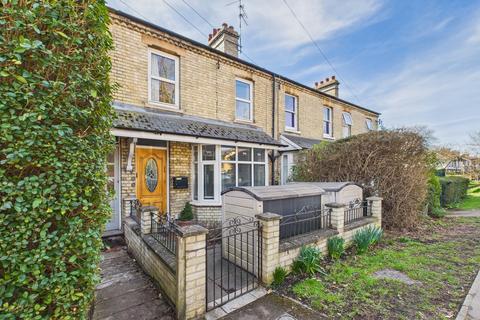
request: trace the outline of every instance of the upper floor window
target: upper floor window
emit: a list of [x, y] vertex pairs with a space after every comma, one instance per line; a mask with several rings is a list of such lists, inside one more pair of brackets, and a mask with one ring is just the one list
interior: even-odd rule
[[343, 112], [342, 114], [343, 122], [343, 136], [344, 138], [352, 136], [351, 135], [351, 130], [353, 122], [352, 119], [351, 114], [347, 112]]
[[297, 130], [297, 98], [294, 96], [287, 94], [285, 94], [285, 128], [288, 129], [293, 130]]
[[179, 61], [178, 57], [158, 51], [151, 50], [149, 53], [149, 102], [170, 107], [178, 107], [179, 103]]
[[373, 129], [373, 124], [371, 119], [369, 118], [368, 117], [365, 121], [366, 127], [368, 131], [372, 131]]
[[253, 115], [252, 92], [252, 82], [245, 80], [236, 79], [236, 119], [240, 120], [253, 121]]
[[333, 113], [332, 108], [328, 107], [327, 107], [324, 108], [323, 125], [323, 130], [324, 136], [331, 137], [333, 136], [333, 128], [332, 115]]

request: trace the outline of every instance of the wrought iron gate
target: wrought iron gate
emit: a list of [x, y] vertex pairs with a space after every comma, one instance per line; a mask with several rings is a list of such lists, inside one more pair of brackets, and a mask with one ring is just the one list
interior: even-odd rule
[[262, 252], [261, 229], [260, 223], [252, 218], [239, 216], [225, 221], [221, 227], [214, 229], [210, 229], [206, 241], [207, 254], [206, 265], [206, 300], [207, 310], [211, 310], [224, 304], [231, 300], [236, 298], [257, 288], [258, 284], [261, 279], [261, 258]]

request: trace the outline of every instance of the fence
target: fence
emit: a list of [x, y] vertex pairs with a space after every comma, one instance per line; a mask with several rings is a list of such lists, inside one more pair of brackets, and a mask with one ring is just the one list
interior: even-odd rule
[[290, 215], [283, 216], [280, 222], [280, 239], [284, 239], [299, 235], [319, 230], [331, 228], [331, 209], [309, 208], [307, 207], [294, 214]]
[[165, 215], [159, 215], [152, 212], [151, 215], [151, 236], [156, 240], [170, 252], [175, 255], [176, 254], [178, 227], [175, 223], [171, 222]]
[[366, 201], [361, 202], [355, 203], [350, 205], [350, 207], [345, 208], [344, 217], [344, 224], [346, 225], [362, 219], [365, 217], [368, 217], [372, 215], [371, 210], [371, 204]]
[[140, 211], [141, 204], [139, 200], [134, 198], [127, 200], [129, 204], [129, 208], [130, 216], [137, 224], [140, 224]]

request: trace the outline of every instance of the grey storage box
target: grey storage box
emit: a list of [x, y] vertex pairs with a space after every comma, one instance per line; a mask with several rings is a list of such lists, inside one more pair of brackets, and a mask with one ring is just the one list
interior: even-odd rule
[[[227, 190], [223, 194], [223, 222], [226, 223], [235, 219], [238, 221], [242, 220], [255, 219], [255, 215], [268, 212], [278, 214], [287, 217], [303, 212], [305, 220], [309, 217], [310, 211], [312, 216], [318, 213], [324, 203], [322, 198], [326, 193], [324, 189], [314, 184], [289, 184], [287, 185], [282, 185], [255, 187], [238, 187]], [[286, 238], [296, 230], [301, 229], [304, 233], [315, 230], [319, 226], [314, 224], [309, 221], [297, 223], [290, 225], [286, 228], [282, 228], [280, 238]]]

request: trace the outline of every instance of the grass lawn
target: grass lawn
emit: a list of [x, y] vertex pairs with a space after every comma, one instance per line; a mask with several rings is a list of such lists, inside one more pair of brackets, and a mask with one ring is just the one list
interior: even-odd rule
[[[291, 296], [308, 304], [318, 311], [319, 318], [332, 319], [450, 319], [455, 316], [468, 291], [480, 265], [480, 218], [447, 218], [440, 220], [425, 219], [418, 231], [400, 234], [386, 233], [384, 240], [377, 248], [362, 256], [349, 255], [343, 260], [332, 263], [326, 263], [327, 275], [309, 279], [302, 279], [297, 276], [291, 276], [279, 290], [282, 293]], [[397, 280], [373, 278], [372, 273], [386, 268], [400, 271], [422, 284], [407, 285]]]
[[467, 195], [467, 197], [460, 203], [456, 207], [456, 209], [469, 210], [479, 209], [480, 211], [480, 182], [471, 182], [469, 188]]

